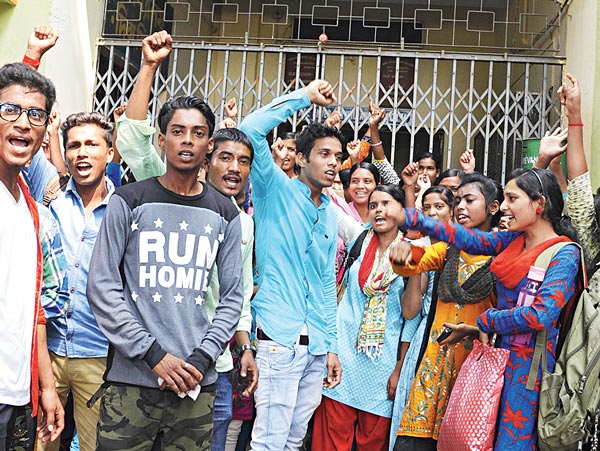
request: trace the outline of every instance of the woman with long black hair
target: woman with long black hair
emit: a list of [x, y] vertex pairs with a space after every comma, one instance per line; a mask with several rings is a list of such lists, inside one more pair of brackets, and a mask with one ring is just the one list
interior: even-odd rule
[[[576, 233], [568, 218], [562, 215], [564, 204], [560, 188], [553, 174], [539, 169], [514, 171], [506, 186], [501, 210], [508, 219], [508, 232], [486, 232], [465, 228], [458, 224], [440, 222], [413, 211], [407, 211], [406, 225], [436, 237], [468, 252], [493, 255], [497, 255], [490, 267], [496, 279], [498, 306], [487, 310], [478, 317], [477, 325], [445, 323], [454, 331], [442, 344], [457, 342], [467, 336], [478, 336], [485, 345], [489, 334], [499, 335], [499, 346], [510, 350], [509, 361], [505, 371], [505, 379], [500, 403], [496, 444], [494, 449], [520, 451], [537, 450], [537, 410], [542, 369], [540, 364], [534, 371], [537, 381], [528, 383], [538, 331], [547, 331], [547, 370], [551, 372], [555, 367], [558, 319], [562, 309], [576, 293], [580, 254], [577, 246], [567, 244], [555, 253], [547, 269], [542, 283], [530, 304], [518, 305], [519, 293], [527, 282], [530, 269], [543, 251], [560, 242], [569, 243], [576, 239]], [[393, 260], [401, 265], [413, 259], [411, 249], [399, 243], [390, 253]]]

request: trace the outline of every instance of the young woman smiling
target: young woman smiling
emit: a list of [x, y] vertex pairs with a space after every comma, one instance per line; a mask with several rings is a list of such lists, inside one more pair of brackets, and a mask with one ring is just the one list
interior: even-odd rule
[[[407, 211], [407, 225], [434, 236], [468, 252], [498, 255], [490, 267], [495, 277], [498, 296], [498, 307], [485, 310], [477, 319], [477, 327], [471, 321], [458, 325], [453, 320], [444, 325], [454, 330], [442, 344], [459, 342], [465, 337], [479, 337], [484, 344], [488, 342], [488, 334], [499, 334], [498, 345], [511, 351], [506, 371], [500, 405], [495, 449], [516, 451], [537, 450], [537, 409], [542, 368], [540, 364], [533, 389], [527, 389], [528, 376], [531, 368], [537, 332], [543, 330], [548, 331], [547, 350], [547, 370], [552, 372], [554, 368], [558, 321], [562, 307], [575, 295], [580, 256], [576, 245], [567, 245], [556, 252], [549, 265], [542, 283], [531, 305], [517, 306], [519, 291], [526, 284], [529, 271], [542, 251], [559, 242], [570, 242], [577, 236], [568, 219], [562, 215], [564, 205], [561, 190], [553, 174], [543, 170], [516, 170], [507, 183], [501, 210], [508, 219], [506, 232], [486, 232], [449, 223], [442, 223], [415, 212]], [[391, 253], [392, 260], [401, 263], [413, 258], [410, 249], [397, 247]], [[527, 336], [529, 340], [515, 340], [516, 335]]]
[[375, 187], [380, 184], [380, 174], [376, 167], [370, 163], [365, 162], [361, 162], [353, 165], [350, 171], [350, 178], [348, 191], [351, 199], [349, 206], [352, 213], [352, 217], [362, 225], [369, 221], [369, 215], [368, 200]]

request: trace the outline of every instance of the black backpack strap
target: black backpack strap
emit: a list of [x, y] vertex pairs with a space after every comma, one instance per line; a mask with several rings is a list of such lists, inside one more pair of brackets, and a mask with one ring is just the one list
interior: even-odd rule
[[360, 255], [363, 243], [368, 233], [368, 230], [364, 230], [357, 238], [349, 253], [348, 265], [348, 269]]
[[364, 229], [356, 239], [352, 247], [346, 256], [342, 266], [344, 273], [348, 270], [360, 255], [363, 243], [369, 230]]
[[[437, 308], [439, 282], [441, 274], [447, 264], [448, 258], [448, 253], [447, 251], [442, 265], [439, 270], [435, 271], [432, 289], [432, 296], [430, 308], [427, 318], [427, 321], [424, 333], [424, 338], [421, 345], [416, 367], [417, 372], [428, 345], [432, 327], [434, 322]], [[451, 247], [450, 243], [447, 247]]]
[[439, 283], [440, 271], [435, 271], [433, 284], [432, 291], [432, 296], [430, 308], [427, 318], [427, 321], [424, 333], [424, 337], [422, 341], [416, 366], [414, 371], [417, 371], [420, 365], [422, 359], [426, 351], [428, 345], [432, 327], [435, 319], [438, 298], [437, 291]]

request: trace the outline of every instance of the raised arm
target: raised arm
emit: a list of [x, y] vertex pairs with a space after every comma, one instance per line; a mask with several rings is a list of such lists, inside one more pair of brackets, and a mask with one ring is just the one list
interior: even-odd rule
[[371, 137], [371, 147], [373, 154], [373, 163], [380, 172], [382, 183], [393, 184], [400, 184], [401, 180], [393, 166], [386, 158], [379, 131], [379, 125], [385, 117], [385, 110], [378, 108], [375, 104], [371, 103], [370, 106], [371, 116], [369, 120], [369, 133]]
[[418, 164], [414, 162], [411, 162], [403, 169], [401, 173], [403, 185], [402, 186], [405, 196], [405, 206], [409, 208], [416, 208], [416, 196], [415, 191], [418, 180], [419, 175], [418, 170]]
[[385, 110], [380, 108], [375, 104], [371, 102], [369, 108], [371, 115], [369, 119], [369, 132], [371, 139], [371, 147], [373, 150], [373, 159], [380, 161], [385, 160], [385, 155], [379, 131], [380, 124], [385, 118]]
[[588, 168], [585, 156], [583, 142], [583, 125], [581, 111], [581, 94], [578, 82], [574, 76], [568, 73], [567, 76], [570, 82], [565, 82], [558, 90], [561, 103], [565, 108], [565, 113], [568, 120], [568, 147], [567, 158], [568, 178], [571, 180], [587, 172]]
[[253, 196], [258, 197], [265, 197], [275, 179], [283, 180], [289, 179], [281, 169], [276, 166], [272, 159], [271, 150], [266, 138], [267, 134], [274, 128], [284, 121], [296, 111], [308, 107], [313, 103], [323, 106], [331, 105], [335, 100], [333, 89], [329, 83], [323, 80], [315, 80], [306, 87], [277, 98], [264, 107], [248, 115], [241, 124], [240, 129], [248, 136], [252, 143], [255, 151], [255, 155], [252, 164], [252, 174]]
[[55, 166], [59, 173], [64, 174], [68, 172], [66, 167], [60, 142], [59, 130], [60, 124], [60, 115], [57, 111], [53, 111], [49, 116], [47, 130], [49, 142], [49, 146], [50, 162]]
[[585, 253], [585, 260], [588, 264], [592, 263], [600, 251], [600, 225], [597, 219], [594, 198], [583, 145], [583, 127], [580, 102], [580, 90], [578, 82], [571, 74], [566, 74], [571, 83], [564, 83], [559, 92], [568, 120], [568, 133], [567, 166], [569, 179], [567, 205], [573, 224], [577, 230], [581, 244]]
[[53, 27], [46, 25], [36, 26], [31, 33], [28, 41], [27, 46], [23, 60], [24, 63], [29, 65], [36, 69], [39, 67], [42, 58], [45, 53], [55, 45], [59, 37], [59, 35]]
[[520, 234], [516, 232], [484, 232], [477, 229], [468, 229], [459, 224], [447, 222], [442, 222], [436, 219], [426, 216], [422, 212], [412, 209], [406, 209], [406, 226], [411, 229], [416, 229], [429, 236], [447, 242], [468, 253], [476, 255], [497, 255]]
[[476, 164], [476, 160], [474, 155], [474, 151], [472, 149], [468, 149], [460, 155], [459, 162], [462, 171], [466, 173], [473, 172], [475, 169]]
[[143, 61], [141, 65], [140, 70], [126, 109], [125, 114], [128, 118], [136, 120], [142, 120], [146, 119], [152, 84], [155, 74], [163, 60], [169, 56], [172, 50], [172, 37], [165, 31], [160, 31], [144, 38], [142, 42]]
[[164, 174], [166, 168], [152, 144], [152, 140], [155, 130], [148, 121], [148, 107], [153, 79], [160, 65], [170, 54], [172, 50], [172, 37], [165, 31], [161, 31], [148, 36], [142, 40], [142, 50], [144, 58], [135, 84], [124, 114], [117, 122], [117, 139], [116, 144], [122, 158], [131, 169], [136, 179], [140, 180]]

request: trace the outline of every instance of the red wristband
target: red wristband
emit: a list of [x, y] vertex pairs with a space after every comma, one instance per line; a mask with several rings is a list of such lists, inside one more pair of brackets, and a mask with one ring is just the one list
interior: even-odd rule
[[582, 123], [569, 123], [568, 126], [571, 127], [582, 127], [585, 125]]
[[39, 61], [41, 60], [36, 60], [31, 58], [26, 55], [23, 58], [22, 62], [27, 65], [28, 65], [37, 70], [39, 67], [41, 62]]

